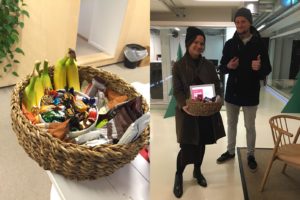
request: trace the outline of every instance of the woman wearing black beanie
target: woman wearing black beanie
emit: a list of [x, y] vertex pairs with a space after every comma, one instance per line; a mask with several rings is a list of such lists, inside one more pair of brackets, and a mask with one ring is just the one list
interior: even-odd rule
[[176, 127], [177, 141], [180, 145], [180, 150], [177, 157], [177, 170], [175, 176], [175, 180], [173, 192], [176, 197], [179, 198], [183, 195], [183, 172], [187, 164], [194, 164], [194, 168], [193, 175], [200, 186], [207, 187], [207, 182], [201, 171], [201, 167], [205, 151], [205, 145], [215, 143], [220, 138], [225, 136], [225, 133], [221, 116], [219, 112], [211, 116], [206, 117], [200, 116], [196, 116], [189, 112], [189, 108], [186, 104], [186, 100], [190, 98], [190, 85], [215, 84], [216, 95], [221, 96], [220, 83], [214, 65], [203, 57], [202, 54], [205, 48], [205, 41], [206, 39], [203, 31], [195, 27], [188, 27], [185, 40], [186, 49], [186, 53], [179, 61], [175, 63], [172, 71], [173, 77], [173, 94], [176, 100], [176, 115], [175, 113]]

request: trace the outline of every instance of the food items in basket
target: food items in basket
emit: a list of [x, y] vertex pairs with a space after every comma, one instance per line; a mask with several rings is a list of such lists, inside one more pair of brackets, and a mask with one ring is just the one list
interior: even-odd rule
[[191, 85], [190, 88], [190, 93], [191, 99], [198, 99], [202, 100], [206, 97], [212, 98], [213, 97], [216, 95], [215, 92], [214, 84], [203, 84], [201, 85]]
[[59, 139], [63, 140], [69, 132], [69, 119], [61, 123], [59, 122], [47, 123], [37, 124], [37, 126], [43, 128], [47, 129], [48, 132], [53, 136]]
[[50, 123], [57, 122], [63, 122], [69, 119], [69, 130], [73, 132], [77, 132], [84, 133], [79, 131], [84, 131], [89, 130], [95, 126], [97, 121], [98, 111], [96, 105], [96, 100], [85, 95], [85, 94], [75, 91], [72, 88], [66, 92], [65, 90], [60, 90], [56, 91], [50, 90], [46, 91], [46, 95], [42, 99], [53, 99], [52, 102], [42, 100], [40, 104], [41, 108], [40, 109], [40, 118], [42, 122]]
[[105, 92], [106, 90], [106, 82], [102, 79], [99, 77], [97, 76], [92, 79], [92, 83], [90, 83], [85, 91], [86, 94], [91, 97], [95, 97], [98, 91]]
[[219, 112], [222, 106], [222, 104], [220, 98], [220, 97], [209, 98], [205, 97], [202, 101], [195, 99], [187, 99], [186, 102], [189, 112], [197, 116], [209, 116], [214, 114], [217, 112]]
[[118, 104], [119, 104], [126, 101], [129, 98], [125, 95], [122, 95], [115, 91], [108, 88], [107, 87], [106, 94], [108, 99], [108, 103], [107, 105], [109, 109], [111, 109]]

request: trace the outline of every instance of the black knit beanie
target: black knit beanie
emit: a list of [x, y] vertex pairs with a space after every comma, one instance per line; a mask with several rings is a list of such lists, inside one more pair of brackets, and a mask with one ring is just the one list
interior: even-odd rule
[[241, 16], [245, 17], [250, 23], [251, 24], [253, 23], [251, 11], [248, 9], [243, 7], [239, 9], [238, 9], [234, 17], [234, 22], [236, 18], [236, 17]]
[[187, 48], [195, 39], [198, 35], [204, 36], [203, 37], [205, 42], [206, 39], [203, 31], [195, 27], [188, 27], [186, 33], [185, 44]]

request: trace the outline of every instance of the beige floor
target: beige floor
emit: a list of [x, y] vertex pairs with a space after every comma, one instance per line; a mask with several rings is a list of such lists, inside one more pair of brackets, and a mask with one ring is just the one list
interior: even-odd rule
[[76, 52], [77, 56], [84, 56], [97, 53], [101, 52], [100, 50], [93, 46], [88, 43], [86, 39], [82, 38], [81, 36], [77, 36], [76, 48]]
[[[233, 160], [221, 165], [216, 164], [216, 160], [219, 155], [226, 151], [227, 138], [221, 138], [217, 144], [207, 146], [205, 155], [202, 167], [202, 171], [208, 182], [208, 187], [204, 188], [198, 185], [192, 177], [193, 165], [187, 167], [184, 173], [184, 193], [181, 200], [194, 200], [198, 199], [209, 200], [240, 200], [244, 199], [243, 194], [237, 157]], [[177, 155], [179, 148], [176, 142], [174, 117], [163, 119], [165, 110], [151, 108], [151, 174], [150, 176], [151, 184], [150, 188], [151, 200], [167, 200], [176, 199], [172, 193], [174, 177], [176, 169], [175, 164]], [[272, 147], [273, 143], [268, 121], [271, 116], [279, 114], [283, 107], [283, 103], [276, 99], [262, 88], [261, 98], [256, 120], [257, 126], [257, 138], [256, 147]], [[243, 115], [242, 112], [239, 118], [237, 144], [238, 147], [246, 147], [245, 129], [243, 123]], [[226, 114], [224, 110], [221, 113], [225, 127], [226, 129]], [[258, 170], [261, 170], [258, 166]]]
[[[0, 113], [1, 111], [0, 120], [0, 142], [1, 140], [0, 149], [0, 200], [50, 200], [50, 195], [51, 183], [46, 173], [36, 162], [29, 158], [23, 149], [18, 143], [17, 139], [11, 127], [10, 112], [10, 98], [13, 87], [0, 88], [0, 95], [1, 99], [0, 104]], [[126, 81], [130, 83], [134, 82], [149, 83], [149, 67], [139, 67], [135, 69], [124, 68], [122, 63], [119, 64], [105, 67], [101, 69], [109, 71], [118, 75]]]

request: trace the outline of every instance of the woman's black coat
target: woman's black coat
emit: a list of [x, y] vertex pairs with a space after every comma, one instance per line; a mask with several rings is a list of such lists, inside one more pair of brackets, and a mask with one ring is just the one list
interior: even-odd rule
[[189, 115], [182, 110], [182, 107], [186, 105], [186, 101], [190, 96], [190, 86], [200, 84], [214, 84], [215, 88], [216, 94], [221, 96], [220, 83], [216, 71], [216, 67], [209, 61], [202, 57], [195, 63], [187, 53], [179, 61], [175, 63], [172, 71], [173, 77], [173, 94], [177, 102], [175, 118], [176, 122], [176, 127], [177, 139], [178, 143], [185, 144], [192, 144], [197, 145], [200, 143], [204, 144], [208, 144], [215, 143], [217, 139], [225, 136], [225, 133], [221, 116], [219, 112], [212, 116], [208, 117], [196, 117]]

